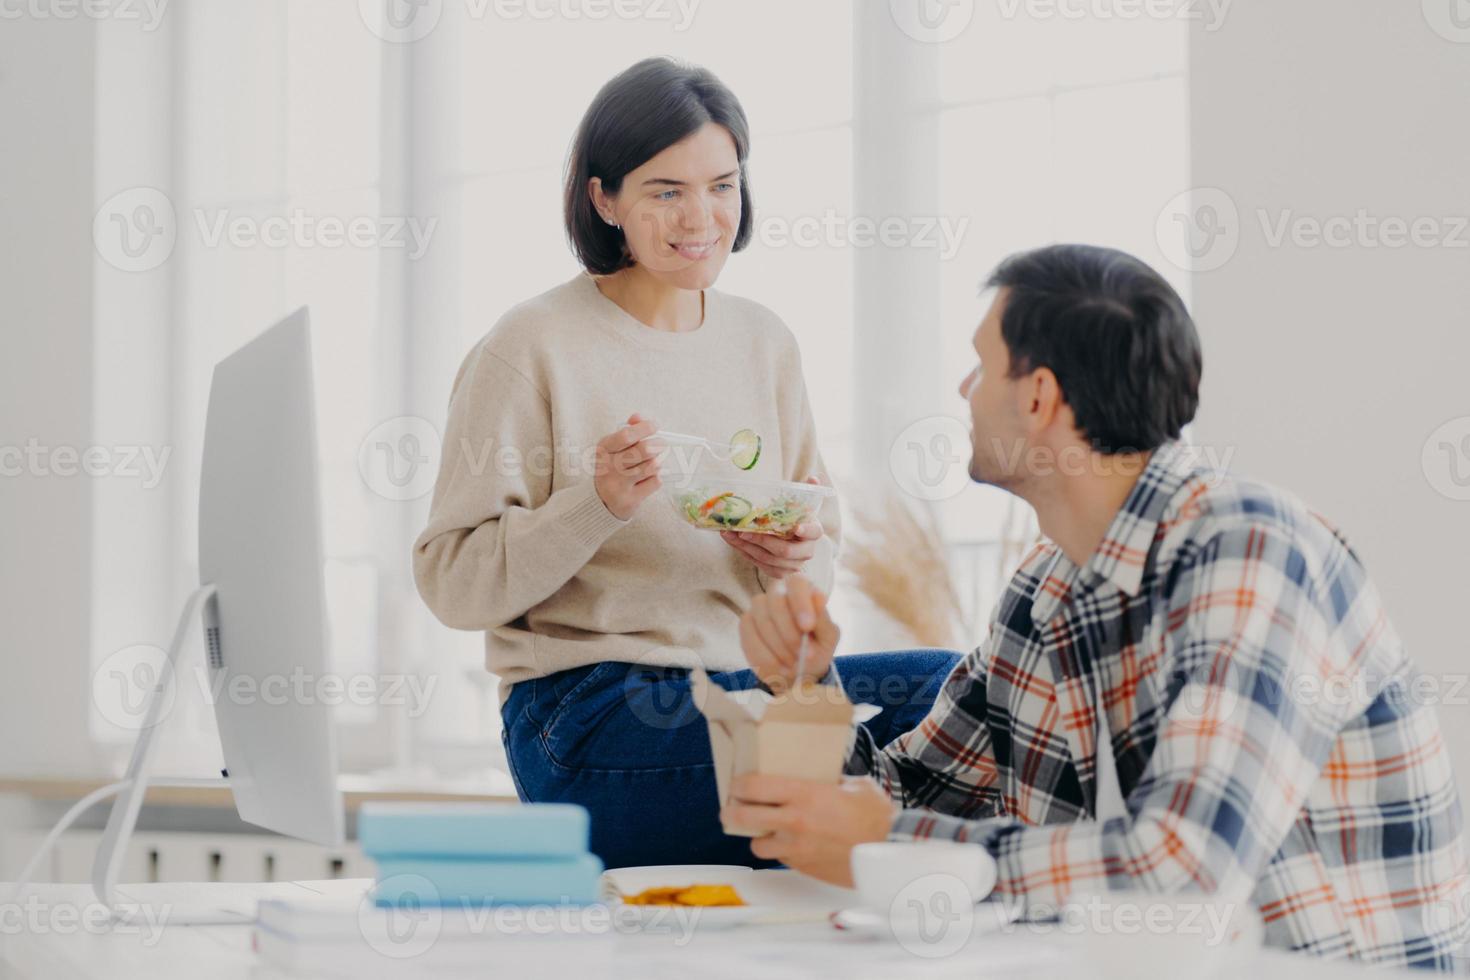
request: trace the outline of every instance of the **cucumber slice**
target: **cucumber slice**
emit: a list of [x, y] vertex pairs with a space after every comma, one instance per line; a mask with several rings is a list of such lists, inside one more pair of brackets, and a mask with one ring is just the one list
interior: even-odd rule
[[750, 502], [738, 496], [731, 495], [724, 498], [716, 508], [709, 515], [712, 521], [729, 526], [735, 526], [750, 516], [754, 509]]
[[730, 440], [731, 455], [730, 462], [741, 470], [751, 470], [759, 460], [762, 446], [761, 436], [749, 429], [743, 429], [736, 433]]

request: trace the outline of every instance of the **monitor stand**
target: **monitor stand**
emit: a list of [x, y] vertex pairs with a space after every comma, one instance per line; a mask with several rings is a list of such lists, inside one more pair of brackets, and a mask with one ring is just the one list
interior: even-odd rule
[[[101, 801], [116, 797], [94, 859], [91, 884], [97, 900], [110, 911], [113, 921], [192, 925], [215, 924], [247, 924], [255, 921], [258, 902], [268, 898], [297, 898], [319, 894], [325, 883], [266, 882], [252, 883], [208, 882], [118, 883], [119, 874], [148, 786], [193, 788], [229, 786], [228, 778], [155, 777], [151, 775], [153, 741], [168, 702], [168, 687], [177, 671], [193, 623], [198, 619], [203, 626], [210, 668], [219, 666], [217, 590], [213, 584], [200, 586], [186, 600], [168, 651], [147, 701], [143, 722], [123, 778], [94, 791], [73, 805], [53, 828], [12, 887], [12, 898], [17, 901], [62, 833], [84, 812]], [[372, 882], [365, 880], [331, 883], [335, 891], [360, 896]]]
[[[193, 622], [198, 617], [202, 623], [212, 660], [218, 648], [218, 619], [215, 585], [204, 585], [195, 590], [186, 601], [165, 660], [159, 670], [153, 689], [149, 694], [144, 720], [94, 859], [91, 882], [97, 899], [119, 917], [118, 875], [149, 784], [160, 786], [212, 787], [228, 785], [227, 778], [178, 779], [150, 777], [153, 740], [163, 716], [168, 688], [175, 674]], [[211, 921], [240, 921], [222, 908]], [[181, 918], [188, 910], [180, 907], [178, 914]], [[138, 886], [127, 886], [130, 893]]]
[[[148, 786], [197, 788], [228, 786], [228, 778], [192, 778], [152, 777], [151, 770], [153, 740], [167, 702], [168, 685], [176, 673], [196, 616], [203, 626], [210, 668], [219, 666], [218, 614], [215, 585], [204, 585], [193, 592], [186, 601], [165, 660], [151, 692], [143, 722], [123, 780], [114, 785], [117, 795], [93, 862], [92, 884], [97, 900], [109, 909], [114, 921], [164, 925], [249, 924], [255, 921], [260, 900], [272, 898], [297, 899], [321, 895], [322, 883], [266, 882], [196, 882], [118, 883], [118, 877]], [[361, 897], [371, 881], [332, 882], [332, 892]]]
[[152, 922], [187, 924], [251, 922], [255, 915], [254, 903], [272, 892], [272, 883], [259, 884], [203, 883], [117, 884], [122, 864], [148, 785], [175, 787], [216, 787], [229, 785], [226, 778], [151, 777], [153, 741], [166, 707], [168, 687], [176, 673], [193, 621], [201, 619], [212, 659], [217, 659], [218, 626], [215, 585], [203, 585], [187, 598], [166, 658], [147, 698], [146, 712], [124, 777], [84, 796], [63, 815], [34, 854], [12, 888], [12, 898], [18, 900], [61, 835], [83, 813], [97, 803], [116, 796], [93, 862], [92, 887], [97, 900], [109, 910], [114, 921], [135, 921], [146, 914]]

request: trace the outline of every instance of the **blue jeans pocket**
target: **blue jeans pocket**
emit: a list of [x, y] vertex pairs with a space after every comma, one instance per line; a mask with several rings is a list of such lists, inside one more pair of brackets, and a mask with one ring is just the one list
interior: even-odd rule
[[620, 679], [630, 665], [609, 661], [598, 664], [580, 678], [555, 701], [540, 728], [540, 737], [547, 754], [556, 764], [571, 768], [585, 764], [584, 753], [580, 751], [601, 721], [616, 710], [622, 689]]
[[687, 670], [672, 668], [654, 668], [622, 663], [601, 664], [564, 695], [539, 732], [543, 748], [550, 761], [562, 768], [582, 772], [651, 773], [710, 765], [709, 746], [703, 717], [694, 704]]

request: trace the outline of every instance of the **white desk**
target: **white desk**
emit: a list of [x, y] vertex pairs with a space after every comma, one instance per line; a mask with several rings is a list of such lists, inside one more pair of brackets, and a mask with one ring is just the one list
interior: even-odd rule
[[[1083, 978], [1093, 975], [1079, 956], [1077, 939], [1058, 932], [1040, 937], [1021, 926], [1008, 933], [977, 938], [961, 952], [933, 961], [915, 955], [892, 940], [841, 933], [825, 922], [810, 921], [779, 925], [748, 925], [721, 931], [697, 931], [685, 945], [677, 946], [666, 936], [614, 935], [558, 941], [553, 938], [485, 939], [485, 960], [475, 974], [545, 978], [627, 976], [647, 980], [751, 977], [766, 980], [814, 976], [883, 980], [899, 977]], [[6, 968], [0, 976], [46, 980], [164, 980], [207, 977], [211, 980], [274, 980], [285, 975], [267, 968], [252, 952], [250, 926], [168, 926], [150, 935], [144, 928], [123, 933], [47, 927], [16, 932], [16, 922], [7, 919], [0, 934]], [[761, 894], [748, 897], [814, 913], [855, 903], [855, 895], [778, 871], [759, 873]], [[1308, 957], [1268, 952], [1250, 969], [1251, 980], [1361, 980], [1386, 974], [1344, 964], [1324, 964]], [[93, 902], [89, 887], [81, 885], [42, 885], [32, 892], [51, 907], [84, 908]], [[345, 895], [359, 893], [371, 882], [358, 880], [273, 886], [287, 893]], [[384, 960], [379, 977], [387, 978], [431, 976], [424, 962]], [[1141, 955], [1136, 977], [1151, 977], [1146, 957]]]

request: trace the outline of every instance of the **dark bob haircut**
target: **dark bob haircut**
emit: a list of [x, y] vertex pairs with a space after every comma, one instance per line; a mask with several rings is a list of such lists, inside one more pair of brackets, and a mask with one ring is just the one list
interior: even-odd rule
[[1096, 451], [1106, 454], [1150, 451], [1178, 436], [1196, 413], [1203, 360], [1195, 325], [1177, 293], [1158, 273], [1137, 258], [1114, 249], [1062, 243], [1010, 256], [990, 275], [987, 286], [1007, 290], [1000, 327], [1010, 358], [1010, 377], [1018, 377], [1044, 366], [1054, 373], [1067, 404], [1072, 408], [1078, 429]]
[[740, 175], [741, 221], [731, 250], [740, 252], [750, 240], [753, 224], [753, 209], [745, 170], [749, 147], [749, 128], [743, 109], [731, 91], [708, 70], [659, 57], [642, 60], [605, 83], [588, 108], [578, 128], [567, 163], [564, 196], [564, 220], [571, 248], [583, 267], [595, 275], [607, 275], [633, 264], [621, 230], [605, 223], [594, 207], [588, 188], [591, 178], [598, 177], [607, 194], [616, 196], [626, 175], [665, 149], [689, 137], [710, 122], [729, 130], [736, 148]]

